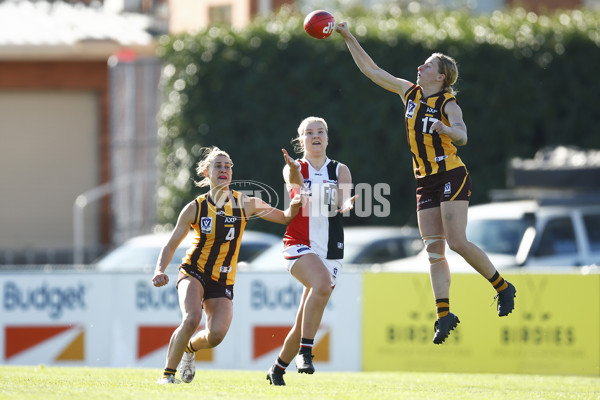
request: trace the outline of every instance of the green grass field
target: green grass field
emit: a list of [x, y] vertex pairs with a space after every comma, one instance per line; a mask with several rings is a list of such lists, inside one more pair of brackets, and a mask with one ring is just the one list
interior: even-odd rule
[[263, 371], [198, 370], [194, 381], [190, 384], [168, 385], [156, 385], [155, 381], [161, 373], [161, 369], [129, 369], [72, 367], [24, 367], [2, 366], [0, 370], [0, 399], [62, 399], [195, 399], [386, 399], [488, 399], [570, 399], [575, 400], [600, 399], [600, 377], [520, 375], [387, 372], [338, 373], [322, 372], [311, 375], [301, 375], [292, 370], [285, 375], [287, 387], [270, 387]]

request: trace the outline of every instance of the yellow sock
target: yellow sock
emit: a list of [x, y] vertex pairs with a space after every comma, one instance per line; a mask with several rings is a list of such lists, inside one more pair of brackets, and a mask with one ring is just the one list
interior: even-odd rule
[[496, 272], [492, 278], [488, 279], [497, 292], [500, 292], [504, 290], [509, 286], [506, 282], [498, 272], [496, 270]]
[[441, 299], [436, 299], [436, 307], [437, 315], [438, 319], [448, 315], [449, 311], [449, 299], [447, 298], [443, 298]]
[[187, 348], [186, 346], [185, 352], [190, 353], [195, 353], [196, 351], [193, 347], [191, 341], [191, 339], [188, 343]]

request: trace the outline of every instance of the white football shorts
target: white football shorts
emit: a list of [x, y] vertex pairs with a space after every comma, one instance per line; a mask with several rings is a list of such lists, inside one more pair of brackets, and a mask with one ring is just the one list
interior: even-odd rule
[[331, 287], [335, 287], [337, 276], [342, 267], [341, 260], [330, 259], [326, 259], [320, 256], [310, 247], [306, 245], [293, 245], [284, 249], [283, 253], [284, 259], [284, 264], [288, 272], [291, 272], [292, 268], [296, 261], [306, 254], [312, 253], [318, 256], [328, 270], [329, 271]]

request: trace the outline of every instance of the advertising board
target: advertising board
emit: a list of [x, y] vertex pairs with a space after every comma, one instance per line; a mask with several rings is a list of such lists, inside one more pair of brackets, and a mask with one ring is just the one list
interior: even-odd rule
[[[50, 274], [13, 273], [0, 275], [0, 296], [2, 300], [2, 312], [0, 316], [0, 340], [3, 344], [0, 355], [4, 364], [27, 365], [74, 365], [163, 368], [169, 339], [181, 320], [174, 276], [170, 276], [171, 282], [166, 287], [154, 288], [148, 275], [135, 273], [70, 273], [58, 272]], [[243, 272], [238, 274], [234, 291], [234, 317], [228, 335], [217, 348], [199, 351], [196, 356], [198, 368], [235, 369], [267, 369], [273, 363], [294, 320], [302, 292], [302, 286], [286, 272], [259, 273]], [[325, 312], [315, 340], [315, 365], [321, 370], [359, 370], [361, 365], [361, 301], [362, 275], [349, 273], [340, 277]], [[204, 315], [200, 328], [204, 326], [206, 319]], [[348, 353], [348, 347], [356, 350]]]
[[493, 299], [495, 292], [488, 282], [478, 274], [453, 274], [450, 295], [450, 308], [462, 321], [442, 345], [432, 344], [433, 325], [436, 318], [434, 301], [428, 274], [364, 274], [363, 370], [459, 372], [600, 375], [600, 275], [542, 274], [516, 274], [503, 276], [517, 287], [516, 309], [507, 317], [498, 317]]

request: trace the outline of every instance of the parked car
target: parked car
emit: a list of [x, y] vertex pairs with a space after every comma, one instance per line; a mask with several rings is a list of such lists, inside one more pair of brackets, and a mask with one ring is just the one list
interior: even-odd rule
[[[96, 262], [96, 269], [102, 271], [127, 271], [140, 270], [149, 272], [155, 269], [158, 256], [162, 247], [168, 240], [170, 233], [160, 233], [137, 236], [128, 240], [105, 255]], [[238, 261], [248, 261], [255, 257], [261, 252], [265, 250], [275, 243], [281, 241], [281, 237], [274, 234], [249, 230], [245, 230], [242, 239]], [[190, 232], [177, 249], [171, 262], [170, 267], [175, 266], [179, 266], [187, 250], [191, 247], [194, 235], [193, 231]]]
[[[380, 263], [417, 254], [423, 246], [418, 229], [413, 227], [369, 226], [344, 228], [344, 254], [343, 265], [345, 269], [350, 268], [364, 269]], [[249, 263], [238, 264], [239, 271], [264, 271], [283, 270], [283, 241], [273, 245]]]
[[[546, 200], [522, 200], [501, 202], [470, 206], [468, 215], [467, 238], [486, 252], [497, 269], [521, 267], [535, 268], [548, 267], [574, 267], [600, 265], [600, 202], [592, 203], [578, 203], [574, 201]], [[427, 254], [424, 248], [417, 256], [385, 263], [382, 267], [386, 270], [403, 271], [428, 270]], [[458, 255], [447, 248], [446, 256], [452, 271], [475, 271]]]

